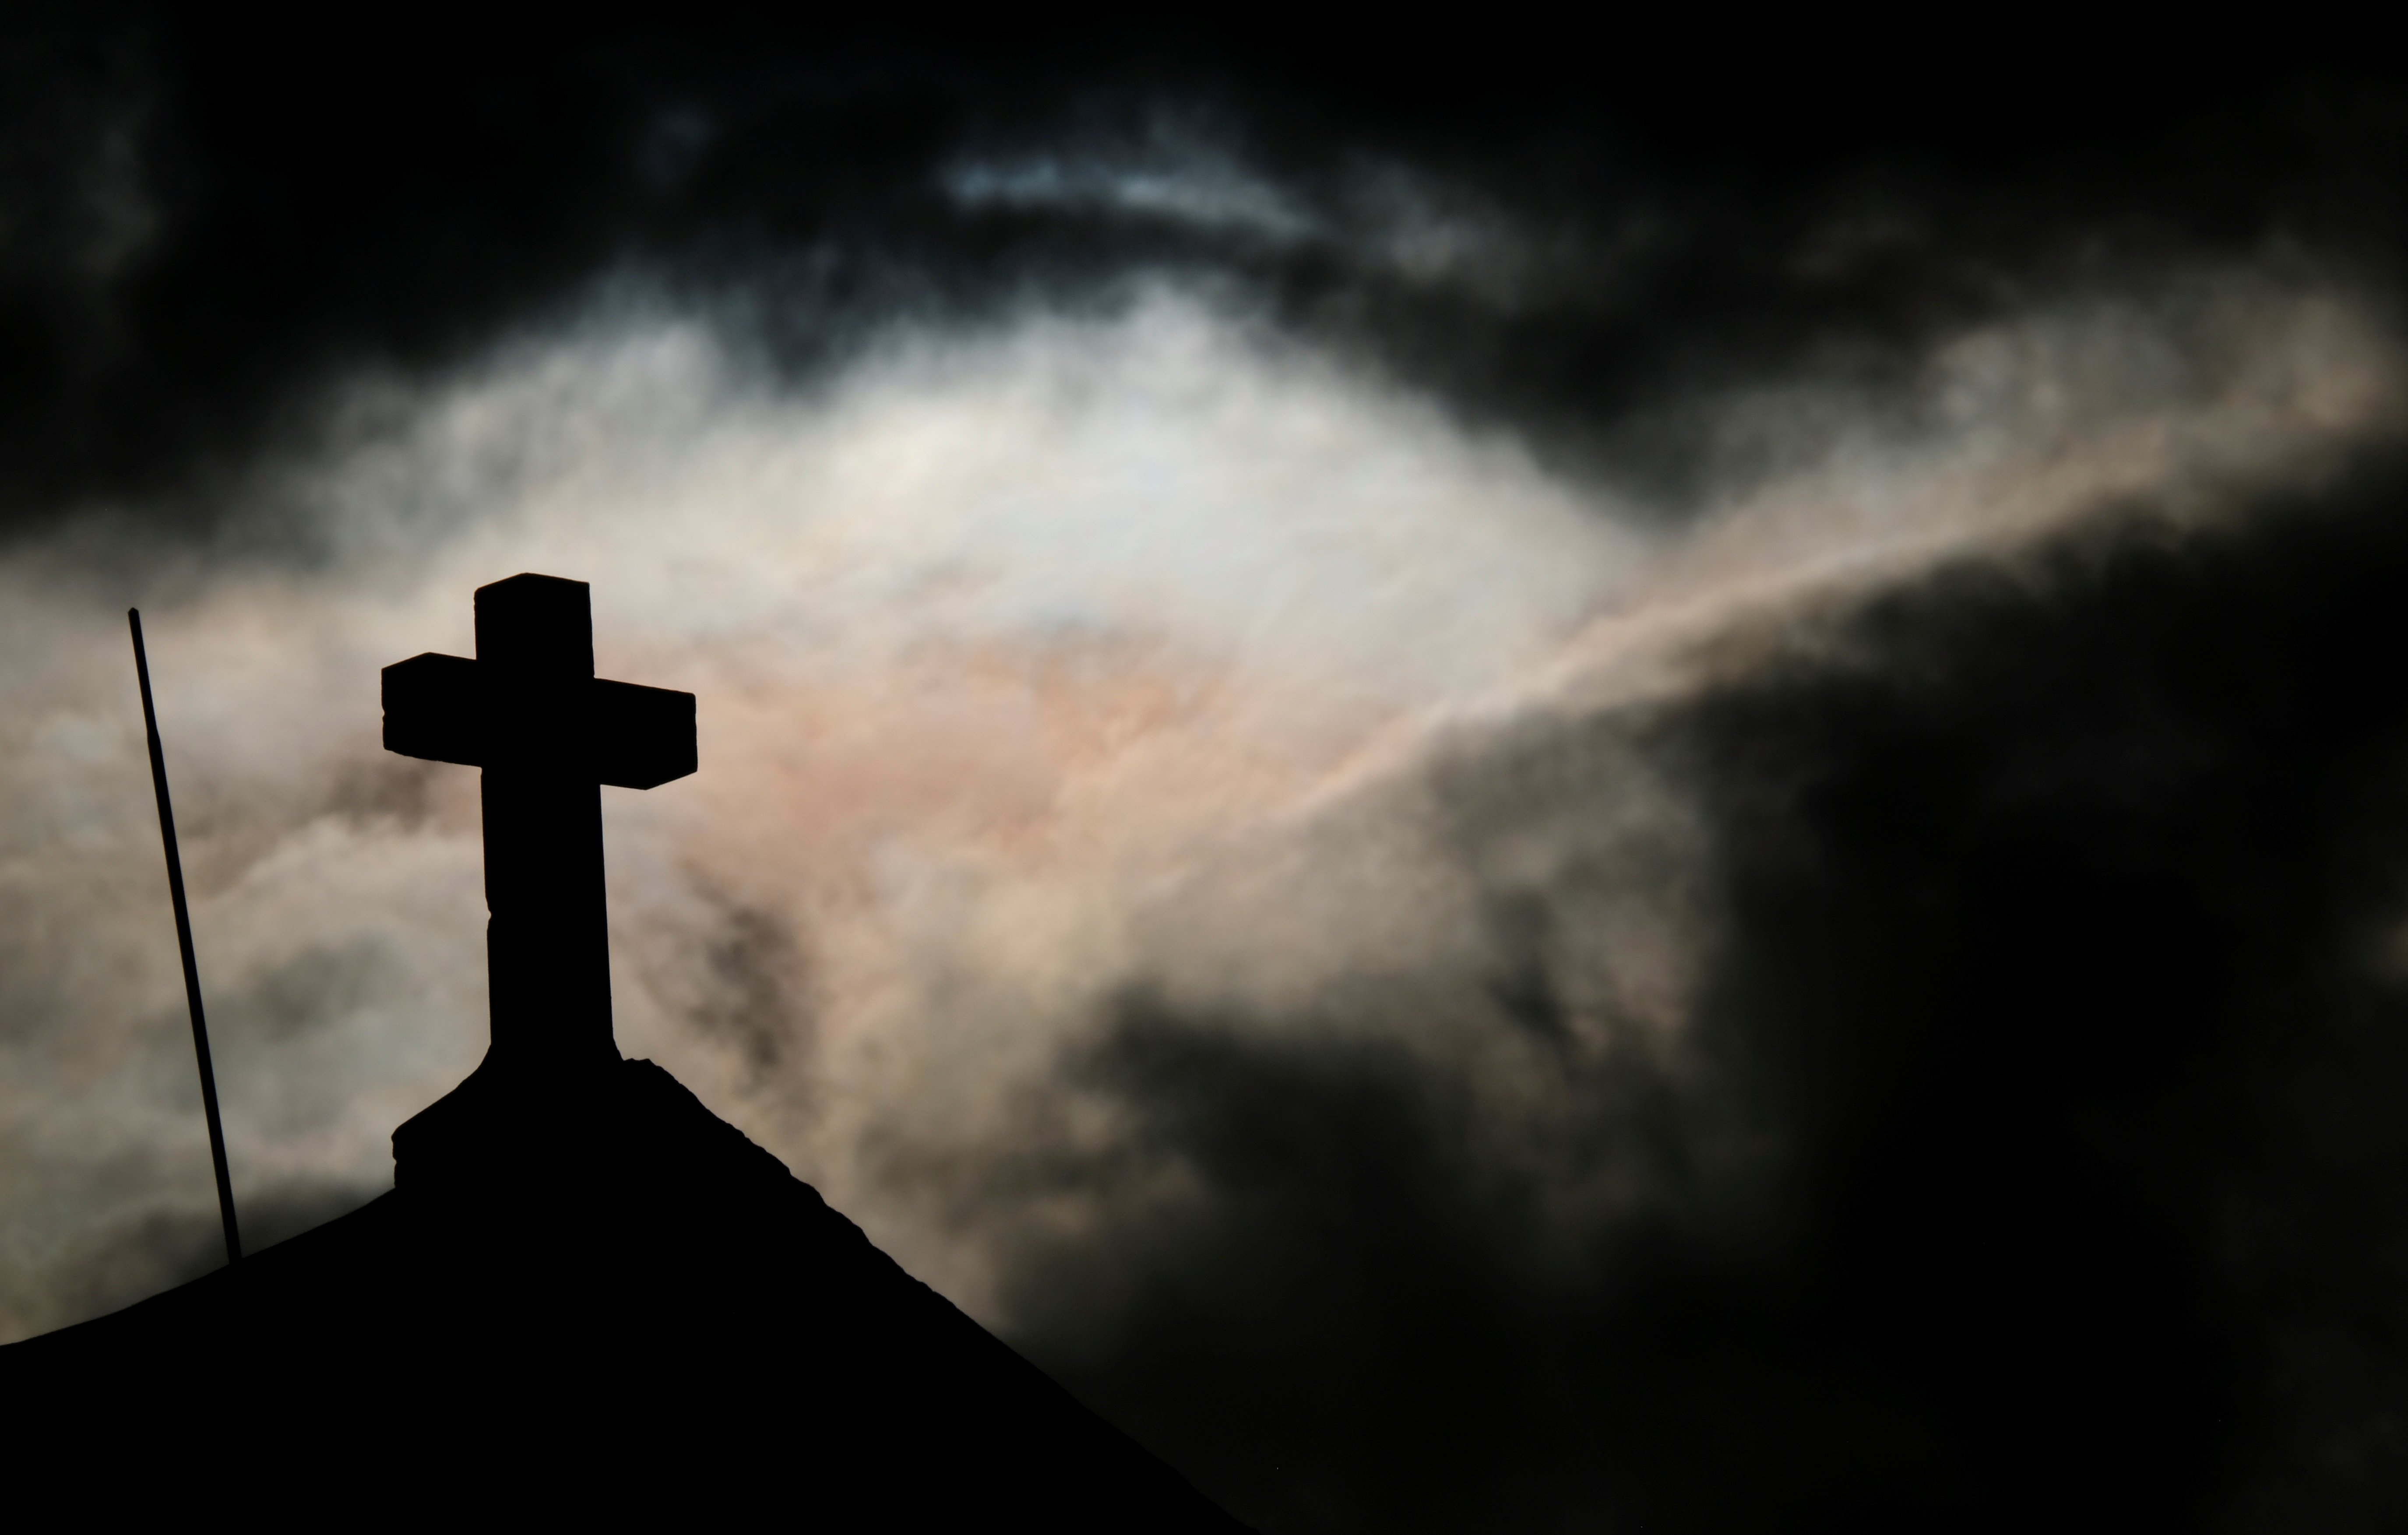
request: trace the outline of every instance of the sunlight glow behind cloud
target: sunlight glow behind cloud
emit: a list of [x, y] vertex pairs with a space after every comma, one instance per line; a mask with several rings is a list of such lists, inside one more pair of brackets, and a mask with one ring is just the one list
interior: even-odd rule
[[[1570, 1006], [1585, 1050], [1678, 1038], [1699, 934], [1676, 888], [1710, 856], [1678, 793], [1636, 764], [1570, 828], [1542, 794], [1482, 846], [1445, 845], [1426, 775], [1496, 735], [1678, 694], [1815, 635], [1813, 613], [1948, 558], [2012, 558], [2021, 540], [2143, 502], [2182, 520], [2213, 517], [2237, 492], [2314, 476], [2400, 419], [2399, 361], [2374, 323], [2343, 297], [2211, 272], [2156, 307], [2067, 304], [1951, 341], [1922, 361], [1918, 413], [1803, 380], [1721, 404], [1734, 469], [1701, 509], [1645, 508], [1550, 472], [1518, 443], [1287, 342], [1245, 314], [1160, 286], [1102, 319], [1036, 311], [983, 334], [898, 329], [842, 372], [803, 389], [755, 376], [704, 322], [665, 308], [603, 309], [570, 329], [519, 338], [423, 396], [359, 383], [318, 454], [265, 467], [223, 543], [126, 575], [88, 556], [101, 511], [0, 567], [0, 1337], [22, 1336], [140, 1293], [174, 1257], [121, 1257], [150, 1219], [212, 1208], [121, 615], [146, 608], [241, 1198], [357, 1197], [386, 1184], [390, 1128], [473, 1068], [484, 1039], [476, 775], [379, 750], [377, 668], [423, 650], [470, 651], [470, 590], [523, 569], [592, 581], [600, 671], [700, 696], [701, 775], [644, 796], [607, 795], [619, 1034], [778, 1153], [914, 1270], [993, 1322], [1011, 1223], [1112, 1220], [1111, 1201], [1040, 1193], [968, 1221], [944, 1174], [1042, 1121], [1073, 1155], [1110, 1158], [1125, 1127], [1055, 1069], [1118, 993], [1143, 984], [1240, 1019], [1285, 1017], [1331, 988], [1383, 987], [1423, 1003], [1354, 1015], [1451, 1060], [1495, 1099], [1543, 1116], [1550, 1069], [1487, 1022], [1468, 882], [1578, 854], [1629, 872], [1601, 894]], [[1177, 1168], [1145, 1168], [1117, 1198], [1177, 1198]], [[298, 527], [307, 555], [260, 554]]]

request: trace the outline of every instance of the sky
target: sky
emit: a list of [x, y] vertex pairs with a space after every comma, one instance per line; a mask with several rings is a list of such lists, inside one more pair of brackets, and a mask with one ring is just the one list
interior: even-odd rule
[[1219, 27], [896, 34], [745, 19], [538, 33], [407, 26], [376, 52], [133, 7], [0, 23], [0, 1341], [100, 1314], [215, 1266], [218, 1225], [122, 613], [144, 611], [244, 1230], [257, 1246], [391, 1187], [390, 1131], [475, 1068], [486, 1038], [475, 773], [380, 751], [377, 668], [427, 650], [471, 653], [472, 589], [525, 569], [591, 581], [600, 673], [697, 694], [700, 773], [649, 792], [605, 790], [616, 1027], [925, 1279], [1244, 1518], [1267, 1529], [2021, 1528], [2075, 1507], [2142, 1528], [2380, 1529], [2408, 1508], [2408, 691], [2390, 641], [2407, 562], [2401, 89], [2349, 50], [2001, 35], [1980, 59], [1809, 29], [1735, 45], [1659, 24], [1583, 50], [1510, 23], [1426, 41]]

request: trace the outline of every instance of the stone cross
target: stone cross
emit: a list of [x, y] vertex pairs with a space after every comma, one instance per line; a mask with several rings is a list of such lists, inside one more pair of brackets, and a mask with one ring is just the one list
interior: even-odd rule
[[481, 768], [491, 1033], [487, 1069], [510, 1077], [532, 1072], [549, 1080], [619, 1059], [612, 1032], [599, 785], [649, 789], [696, 769], [695, 696], [595, 678], [589, 589], [587, 583], [523, 573], [475, 591], [476, 659], [427, 653], [382, 669], [385, 747], [403, 755]]

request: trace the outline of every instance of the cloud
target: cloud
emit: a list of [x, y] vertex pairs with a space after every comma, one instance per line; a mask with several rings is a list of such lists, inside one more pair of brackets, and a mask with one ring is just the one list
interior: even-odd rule
[[[1727, 505], [1672, 536], [1646, 509], [1546, 473], [1507, 436], [1468, 432], [1425, 402], [1287, 342], [1249, 316], [1164, 287], [1102, 318], [1045, 312], [968, 337], [904, 327], [831, 385], [796, 393], [731, 356], [708, 324], [660, 310], [611, 314], [508, 344], [394, 414], [334, 408], [360, 435], [253, 481], [259, 526], [313, 509], [308, 562], [265, 558], [236, 519], [220, 556], [186, 556], [144, 578], [207, 968], [219, 1009], [239, 1179], [260, 1191], [308, 1167], [375, 1187], [389, 1126], [473, 1063], [478, 1042], [475, 803], [466, 775], [385, 758], [376, 748], [375, 667], [420, 648], [468, 649], [466, 591], [521, 567], [592, 580], [603, 669], [703, 696], [703, 777], [611, 808], [623, 1038], [753, 1115], [774, 1144], [892, 1245], [1000, 1322], [982, 1238], [953, 1230], [948, 1191], [883, 1190], [885, 1163], [982, 1155], [1135, 989], [1220, 1016], [1376, 1015], [1328, 1000], [1366, 984], [1424, 998], [1399, 1042], [1466, 1066], [1500, 1115], [1574, 1090], [1527, 1048], [1594, 1059], [1684, 1028], [1706, 940], [1679, 897], [1710, 863], [1684, 793], [1626, 752], [1592, 768], [1620, 785], [1612, 810], [1515, 825], [1453, 807], [1482, 743], [1696, 693], [1722, 674], [1713, 646], [1756, 630], [1777, 653], [1815, 643], [1799, 615], [1955, 558], [1992, 556], [2141, 496], [2190, 518], [2221, 489], [2306, 475], [2391, 421], [2394, 362], [2344, 300], [2232, 279], [2212, 299], [2148, 313], [2044, 313], [1941, 349], [1935, 420], [1822, 422], [1778, 396], [1740, 400], [1732, 431], [1790, 433], [1775, 471], [1737, 477]], [[22, 1082], [55, 1078], [65, 1030], [93, 1073], [89, 1102], [40, 1094], [45, 1135], [178, 1144], [182, 1068], [132, 717], [122, 710], [116, 611], [71, 538], [15, 562], [11, 608], [39, 661], [12, 674], [14, 931], [71, 930], [9, 967]], [[148, 1059], [137, 1107], [99, 1060]], [[1533, 914], [1570, 899], [1577, 938]]]
[[1296, 202], [1286, 189], [1253, 169], [1203, 123], [1157, 115], [1131, 141], [1117, 147], [1086, 139], [1068, 154], [1058, 149], [1014, 155], [991, 154], [960, 159], [939, 172], [945, 195], [970, 211], [993, 208], [1111, 215], [1168, 222], [1285, 247], [1330, 235], [1323, 221]]
[[[2361, 1517], [2390, 1496], [2397, 1267], [2381, 1205], [2408, 1152], [2388, 1111], [2400, 1070], [2398, 974], [2365, 955], [2400, 904], [2399, 684], [2367, 643], [2401, 568], [2397, 462], [2344, 492], [2273, 493], [2243, 527], [2179, 536], [2145, 520], [2087, 524], [2014, 565], [1959, 561], [1834, 620], [1843, 638], [1644, 712], [1557, 717], [1472, 745], [1444, 777], [1463, 848], [1541, 854], [1454, 862], [1467, 911], [1447, 930], [1495, 934], [1450, 966], [1404, 944], [1360, 954], [1342, 985], [1239, 1014], [1155, 991], [1130, 993], [1074, 1069], [1136, 1126], [1123, 1156], [1084, 1156], [1027, 1131], [957, 1169], [981, 1213], [1085, 1193], [1116, 1217], [1055, 1232], [1026, 1224], [1012, 1300], [1027, 1345], [1245, 1511], [1316, 1528], [1561, 1517], [1720, 1528], [1881, 1514], [1940, 1524], [2065, 1505], [2162, 1509], [2169, 1493], [2272, 1519]], [[1596, 977], [1649, 941], [1614, 920], [1621, 902], [1676, 932], [1694, 966], [1673, 1040], [1626, 1028]], [[1675, 786], [1685, 816], [1630, 837], [1632, 780]]]
[[[999, 72], [751, 75], [672, 67], [530, 74], [525, 97], [565, 128], [488, 179], [444, 159], [477, 136], [341, 140], [375, 196], [323, 211], [308, 264], [262, 266], [249, 211], [168, 179], [116, 381], [69, 413], [147, 424], [104, 465], [29, 454], [0, 585], [0, 1335], [18, 1336], [124, 1301], [208, 1263], [214, 1218], [121, 615], [146, 612], [242, 1201], [264, 1229], [293, 1229], [384, 1186], [389, 1129], [474, 1066], [484, 1037], [475, 778], [378, 749], [376, 669], [421, 650], [468, 651], [471, 589], [524, 568], [592, 581], [602, 671], [701, 696], [701, 774], [607, 802], [619, 1035], [774, 1150], [898, 1256], [1254, 1518], [1301, 1528], [1949, 1518], [2091, 1476], [2297, 1513], [2386, 1454], [2379, 1210], [2398, 910], [2383, 620], [2403, 366], [2388, 288], [2276, 178], [2245, 238], [2101, 211], [2054, 170], [1908, 176], [1879, 165], [1765, 187], [1606, 133], [1229, 89], [1130, 90], [1070, 110]], [[308, 168], [173, 66], [150, 117], [229, 185], [297, 186]], [[256, 270], [286, 275], [231, 336], [175, 318]], [[2102, 185], [2156, 187], [2140, 157], [2103, 162]]]

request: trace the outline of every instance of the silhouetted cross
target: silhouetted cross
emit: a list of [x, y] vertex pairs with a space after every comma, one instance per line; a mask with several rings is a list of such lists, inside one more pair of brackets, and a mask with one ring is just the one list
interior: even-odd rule
[[475, 591], [476, 659], [428, 653], [383, 668], [384, 745], [404, 755], [481, 768], [493, 1068], [558, 1072], [618, 1058], [611, 1025], [599, 784], [646, 789], [695, 771], [695, 695], [595, 678], [588, 584], [523, 573]]

